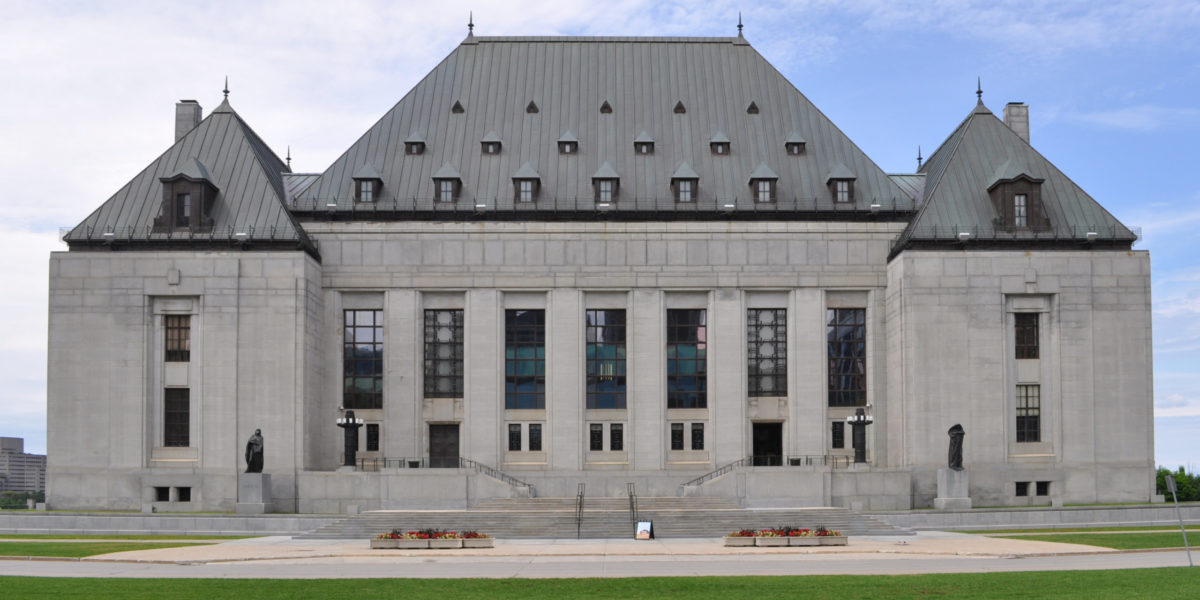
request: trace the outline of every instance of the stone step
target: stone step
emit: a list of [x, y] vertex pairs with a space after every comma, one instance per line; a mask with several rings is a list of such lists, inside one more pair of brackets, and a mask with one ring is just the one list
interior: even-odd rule
[[[469, 510], [409, 511], [372, 511], [344, 519], [298, 537], [302, 539], [339, 539], [368, 538], [394, 529], [407, 530], [427, 528], [482, 531], [498, 538], [618, 538], [632, 536], [633, 529], [628, 508], [628, 498], [605, 498], [585, 499], [582, 521], [576, 524], [576, 500], [572, 498], [533, 498], [529, 499], [498, 499], [486, 501]], [[752, 509], [740, 508], [728, 500], [716, 498], [648, 498], [638, 498], [638, 521], [653, 521], [656, 537], [718, 537], [740, 529], [753, 529], [786, 525], [799, 527], [836, 529], [848, 535], [903, 535], [911, 533], [868, 516], [837, 508]]]

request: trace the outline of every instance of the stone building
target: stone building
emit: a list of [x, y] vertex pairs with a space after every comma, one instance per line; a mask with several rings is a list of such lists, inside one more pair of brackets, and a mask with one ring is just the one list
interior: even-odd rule
[[46, 456], [24, 453], [24, 438], [0, 437], [0, 491], [38, 492], [46, 490]]
[[[276, 510], [309, 512], [411, 507], [462, 507], [498, 495], [570, 496], [584, 482], [589, 495], [623, 495], [629, 482], [643, 495], [715, 495], [753, 506], [923, 507], [932, 505], [952, 424], [963, 424], [971, 497], [977, 505], [1148, 501], [1154, 495], [1149, 257], [1131, 248], [1136, 237], [1030, 145], [1028, 106], [1009, 103], [1000, 118], [974, 97], [961, 124], [915, 174], [886, 174], [740, 36], [733, 38], [562, 38], [469, 36], [322, 173], [294, 173], [225, 100], [206, 117], [195, 100], [178, 103], [174, 144], [64, 237], [70, 248], [50, 260], [49, 503], [52, 508], [233, 509], [245, 440], [261, 428]], [[342, 468], [344, 410], [363, 420], [355, 469]], [[874, 422], [863, 429], [846, 424], [860, 410]]]

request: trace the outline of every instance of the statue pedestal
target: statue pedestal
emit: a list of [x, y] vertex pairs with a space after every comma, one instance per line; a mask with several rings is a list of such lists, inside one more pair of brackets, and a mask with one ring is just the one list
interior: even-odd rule
[[236, 507], [236, 514], [261, 514], [272, 512], [273, 508], [270, 486], [270, 475], [262, 473], [239, 473], [238, 478], [238, 500]]
[[968, 493], [968, 474], [966, 470], [955, 470], [948, 468], [940, 468], [938, 472], [937, 496], [934, 501], [934, 507], [938, 510], [949, 510], [970, 509], [973, 505]]

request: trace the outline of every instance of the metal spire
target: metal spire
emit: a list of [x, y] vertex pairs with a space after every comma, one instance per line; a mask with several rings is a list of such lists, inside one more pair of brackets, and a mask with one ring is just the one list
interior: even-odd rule
[[469, 17], [468, 28], [469, 30], [468, 37], [473, 37], [473, 30], [474, 26], [473, 21], [473, 11], [469, 11]]
[[978, 102], [982, 104], [982, 95], [981, 82], [981, 78], [977, 77], [977, 89], [976, 93]]
[[918, 146], [917, 167], [918, 171], [921, 168], [923, 161], [921, 150], [920, 146]]
[[742, 37], [743, 24], [742, 21], [742, 15], [740, 11], [739, 12], [738, 23], [737, 27], [738, 31], [738, 37]]
[[225, 79], [225, 83], [223, 91], [224, 97], [226, 99], [227, 99], [230, 92], [228, 88], [228, 77], [226, 74]]
[[287, 148], [286, 163], [288, 168], [290, 169], [291, 158], [290, 153], [290, 144]]

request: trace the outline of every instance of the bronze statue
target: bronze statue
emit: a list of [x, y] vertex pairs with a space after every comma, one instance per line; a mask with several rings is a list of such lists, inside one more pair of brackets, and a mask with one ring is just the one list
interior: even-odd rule
[[261, 433], [261, 429], [256, 429], [254, 433], [249, 439], [246, 445], [245, 458], [247, 465], [246, 473], [261, 473], [263, 468], [263, 439]]
[[964, 469], [963, 464], [963, 440], [965, 436], [965, 431], [960, 424], [956, 424], [947, 431], [950, 437], [949, 452], [949, 468], [953, 470], [960, 471]]

